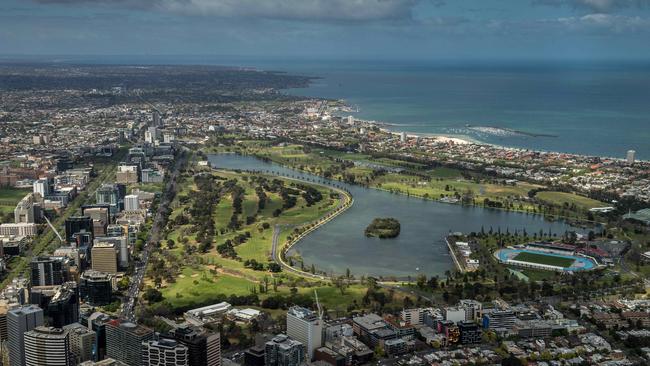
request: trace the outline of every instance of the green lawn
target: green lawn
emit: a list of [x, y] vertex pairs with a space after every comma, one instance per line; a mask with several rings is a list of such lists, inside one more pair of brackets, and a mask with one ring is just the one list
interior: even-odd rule
[[580, 208], [584, 209], [588, 209], [596, 207], [601, 207], [608, 206], [608, 204], [586, 197], [580, 196], [576, 194], [568, 193], [564, 192], [548, 191], [543, 191], [536, 194], [537, 198], [545, 202], [561, 206], [568, 202], [569, 205], [574, 204]]
[[516, 256], [512, 259], [519, 261], [541, 264], [562, 267], [568, 267], [573, 264], [574, 260], [566, 258], [553, 256], [549, 255], [541, 254], [526, 252], [521, 252]]

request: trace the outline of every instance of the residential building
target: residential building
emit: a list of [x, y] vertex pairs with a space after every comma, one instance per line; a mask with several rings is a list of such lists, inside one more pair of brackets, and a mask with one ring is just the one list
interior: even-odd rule
[[290, 338], [286, 335], [281, 334], [276, 336], [270, 341], [265, 343], [265, 366], [300, 366], [305, 361], [305, 348], [303, 344]]
[[44, 324], [44, 318], [42, 309], [34, 305], [28, 305], [9, 310], [7, 317], [8, 339], [9, 358], [11, 366], [26, 366], [25, 359], [25, 346], [23, 334], [31, 330]]
[[142, 366], [188, 366], [188, 348], [184, 345], [179, 343], [174, 340], [162, 338], [164, 339], [146, 341], [142, 343]]
[[73, 366], [73, 360], [71, 356], [68, 334], [63, 329], [51, 327], [39, 326], [31, 330], [24, 333], [25, 361], [25, 366]]
[[18, 237], [16, 236], [25, 237], [35, 237], [38, 233], [38, 226], [34, 223], [5, 223], [0, 225], [0, 236], [10, 237], [11, 236]]
[[323, 320], [314, 312], [308, 309], [298, 306], [294, 306], [289, 309], [287, 313], [287, 335], [292, 338], [302, 343], [306, 348], [306, 354], [308, 358], [308, 362], [312, 360], [316, 349], [320, 348], [322, 344]]
[[482, 334], [480, 326], [476, 322], [472, 321], [463, 321], [458, 323], [458, 327], [460, 332], [460, 344], [477, 344], [482, 342], [481, 336]]
[[138, 183], [140, 179], [139, 178], [139, 165], [135, 164], [129, 164], [123, 163], [118, 166], [118, 170], [116, 173], [116, 182], [122, 184], [131, 184]]
[[124, 206], [126, 211], [134, 211], [139, 209], [139, 199], [137, 195], [126, 195], [124, 199]]

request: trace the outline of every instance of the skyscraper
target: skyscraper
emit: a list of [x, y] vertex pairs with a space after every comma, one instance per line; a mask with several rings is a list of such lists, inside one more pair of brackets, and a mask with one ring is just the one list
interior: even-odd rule
[[59, 328], [39, 326], [25, 333], [24, 334], [25, 360], [25, 366], [68, 366], [72, 365], [73, 358], [71, 356], [69, 340], [67, 332]]
[[295, 306], [290, 308], [287, 314], [287, 335], [292, 338], [302, 343], [306, 348], [306, 353], [309, 361], [313, 360], [314, 351], [322, 346], [322, 319], [319, 319], [318, 315], [310, 310], [299, 306]]
[[23, 334], [26, 332], [43, 325], [44, 321], [43, 311], [38, 306], [32, 305], [15, 308], [9, 311], [7, 317], [8, 339], [9, 358], [11, 366], [25, 366], [25, 346]]
[[211, 333], [201, 332], [188, 326], [182, 326], [170, 331], [170, 336], [180, 343], [184, 345], [188, 348], [188, 356], [189, 366], [221, 366], [221, 354], [220, 335]]
[[626, 156], [626, 160], [628, 164], [634, 164], [635, 162], [635, 157], [636, 151], [634, 150], [628, 150]]
[[43, 198], [44, 198], [49, 195], [52, 191], [52, 184], [51, 179], [47, 178], [42, 178], [35, 181], [34, 180], [33, 187], [33, 193], [38, 194]]
[[106, 356], [133, 366], [138, 366], [142, 364], [142, 343], [153, 339], [154, 334], [152, 330], [146, 327], [122, 320], [111, 320], [106, 325]]
[[66, 325], [74, 323], [79, 320], [79, 301], [78, 290], [76, 282], [67, 282], [62, 285], [52, 286], [36, 286], [31, 288], [30, 295], [30, 303], [37, 305], [43, 310], [45, 318], [50, 326], [61, 328]]
[[174, 340], [162, 338], [164, 339], [152, 340], [142, 343], [142, 366], [188, 366], [188, 348]]

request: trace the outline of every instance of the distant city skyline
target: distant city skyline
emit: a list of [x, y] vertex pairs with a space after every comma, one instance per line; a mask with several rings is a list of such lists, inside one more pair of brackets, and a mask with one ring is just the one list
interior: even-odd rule
[[453, 1], [437, 0], [269, 0], [119, 0], [5, 0], [0, 7], [0, 55], [234, 55], [246, 57], [287, 57], [361, 59], [527, 59], [645, 60], [650, 57], [647, 40], [650, 35], [650, 0], [512, 0], [492, 1], [466, 0]]

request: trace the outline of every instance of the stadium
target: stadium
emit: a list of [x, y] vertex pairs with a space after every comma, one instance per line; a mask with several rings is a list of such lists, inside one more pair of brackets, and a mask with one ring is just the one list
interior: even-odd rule
[[548, 251], [537, 250], [526, 247], [527, 248], [508, 248], [497, 250], [494, 254], [498, 261], [504, 264], [517, 266], [520, 267], [571, 273], [581, 271], [586, 271], [594, 269], [598, 266], [596, 261], [593, 258], [578, 254], [561, 254]]

